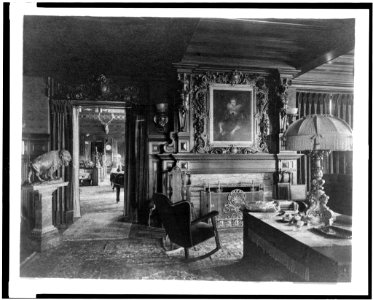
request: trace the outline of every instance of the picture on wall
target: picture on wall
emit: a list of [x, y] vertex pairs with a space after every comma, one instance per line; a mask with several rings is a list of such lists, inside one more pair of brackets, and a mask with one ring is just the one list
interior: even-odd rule
[[216, 84], [210, 86], [210, 97], [209, 116], [210, 120], [209, 124], [210, 128], [210, 143], [215, 146], [242, 145], [251, 145], [254, 141], [254, 120], [255, 100], [253, 87], [249, 86], [233, 86], [229, 84]]

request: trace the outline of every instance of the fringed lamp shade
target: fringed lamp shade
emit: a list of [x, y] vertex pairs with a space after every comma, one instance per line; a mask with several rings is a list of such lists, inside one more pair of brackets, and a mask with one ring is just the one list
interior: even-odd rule
[[343, 120], [334, 116], [328, 115], [308, 115], [292, 123], [284, 134], [284, 138], [286, 143], [285, 149], [288, 150], [298, 151], [313, 150], [319, 150], [352, 151], [353, 145], [352, 131], [349, 125]]
[[322, 178], [323, 176], [321, 161], [324, 155], [327, 155], [329, 151], [351, 151], [353, 148], [352, 130], [346, 122], [336, 117], [329, 115], [308, 115], [292, 123], [284, 134], [285, 146], [285, 150], [302, 151], [309, 151], [309, 155], [312, 161], [312, 178], [310, 190], [307, 198], [309, 207], [306, 213], [307, 217], [316, 224], [324, 224], [329, 225], [333, 220], [334, 212], [327, 207], [329, 197], [325, 194], [323, 186], [325, 182]]

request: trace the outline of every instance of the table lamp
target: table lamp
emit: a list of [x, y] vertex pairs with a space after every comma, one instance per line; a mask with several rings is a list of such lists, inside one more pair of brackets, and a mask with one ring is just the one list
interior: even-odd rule
[[285, 149], [295, 151], [307, 151], [307, 155], [311, 158], [311, 186], [307, 198], [309, 206], [306, 212], [306, 216], [310, 219], [311, 223], [318, 224], [324, 223], [326, 225], [331, 225], [333, 218], [334, 212], [326, 206], [329, 198], [326, 194], [323, 186], [325, 182], [322, 178], [323, 174], [321, 160], [332, 151], [351, 151], [353, 147], [352, 129], [345, 121], [337, 117], [330, 115], [321, 115], [315, 114], [303, 117], [291, 124], [286, 131], [283, 136], [285, 143]]

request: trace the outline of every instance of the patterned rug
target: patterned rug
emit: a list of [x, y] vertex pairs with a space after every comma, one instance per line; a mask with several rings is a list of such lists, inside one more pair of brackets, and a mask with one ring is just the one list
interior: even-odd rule
[[190, 249], [190, 260], [186, 261], [182, 250], [167, 254], [161, 243], [164, 233], [163, 229], [127, 223], [121, 221], [123, 202], [117, 204], [115, 200], [115, 194], [108, 185], [103, 191], [101, 187], [89, 188], [83, 187], [83, 193], [81, 193], [82, 217], [69, 227], [63, 234], [63, 241], [59, 247], [34, 255], [21, 266], [20, 273], [22, 277], [51, 278], [81, 278], [104, 279], [151, 279], [174, 280], [202, 280], [266, 281], [299, 281], [283, 267], [265, 255], [254, 245], [250, 246], [251, 251], [248, 259], [242, 260], [243, 249], [242, 228], [219, 229], [220, 238], [222, 249], [207, 258], [199, 260], [192, 260], [209, 252], [215, 248], [215, 242], [214, 237]]
[[190, 249], [190, 260], [186, 261], [182, 250], [168, 255], [162, 247], [161, 240], [163, 233], [158, 229], [149, 228], [140, 226], [126, 226], [131, 228], [125, 232], [129, 238], [123, 238], [124, 234], [115, 239], [65, 240], [62, 245], [57, 248], [36, 255], [22, 266], [20, 273], [22, 277], [65, 278], [119, 279], [151, 279], [174, 280], [208, 280], [261, 281], [300, 281], [283, 267], [276, 262], [266, 256], [253, 244], [249, 259], [242, 260], [242, 229], [219, 230], [222, 249], [205, 259], [192, 261], [192, 259], [198, 257], [214, 249], [215, 243], [213, 238]]

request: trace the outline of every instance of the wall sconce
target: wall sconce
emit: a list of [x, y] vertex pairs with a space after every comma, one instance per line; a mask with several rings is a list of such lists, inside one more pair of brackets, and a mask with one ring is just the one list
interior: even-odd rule
[[158, 129], [159, 128], [163, 133], [165, 130], [165, 128], [169, 120], [168, 115], [168, 103], [159, 103], [157, 104], [156, 105], [156, 114], [154, 117], [154, 122]]

